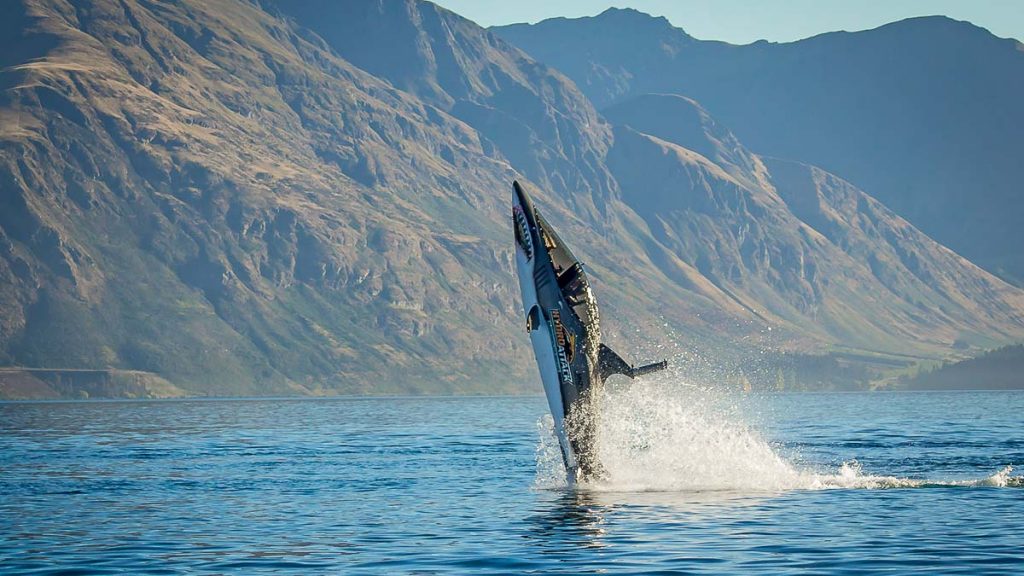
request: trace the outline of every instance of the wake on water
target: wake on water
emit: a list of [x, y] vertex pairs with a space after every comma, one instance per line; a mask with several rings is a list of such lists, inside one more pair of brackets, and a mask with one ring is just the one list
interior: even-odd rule
[[[867, 488], [970, 487], [1024, 487], [1024, 476], [1011, 476], [1012, 465], [986, 478], [957, 481], [939, 481], [887, 476], [865, 475], [857, 460], [845, 462], [836, 470], [816, 471], [802, 467], [786, 459], [732, 412], [727, 396], [714, 390], [658, 380], [634, 382], [623, 388], [606, 390], [598, 420], [597, 451], [606, 473], [604, 478], [582, 487], [588, 490], [607, 492], [698, 492], [721, 491], [740, 493], [758, 493], [804, 490]], [[565, 473], [550, 414], [538, 420], [537, 474], [535, 486], [542, 489], [566, 488]]]

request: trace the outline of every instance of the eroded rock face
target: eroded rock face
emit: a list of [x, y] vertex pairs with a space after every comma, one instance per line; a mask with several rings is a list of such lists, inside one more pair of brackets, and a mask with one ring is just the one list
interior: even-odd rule
[[894, 350], [904, 338], [953, 345], [958, 330], [978, 335], [1011, 334], [1024, 319], [1020, 309], [1022, 293], [936, 243], [861, 190], [824, 170], [798, 162], [762, 158], [746, 149], [726, 127], [717, 122], [694, 100], [672, 95], [645, 95], [609, 108], [608, 118], [619, 125], [608, 163], [622, 188], [624, 202], [644, 218], [660, 241], [732, 299], [749, 308], [798, 324], [822, 328], [831, 338], [866, 348], [880, 345]]
[[771, 345], [806, 350], [835, 343], [892, 342], [903, 352], [936, 354], [955, 340], [1023, 335], [1021, 295], [933, 243], [862, 192], [815, 167], [764, 161], [691, 100], [661, 102], [677, 121], [654, 128], [626, 111], [603, 118], [570, 80], [458, 16], [425, 2], [359, 0], [316, 4], [181, 1], [27, 0], [10, 4], [0, 61], [0, 363], [33, 367], [141, 370], [200, 394], [535, 391], [533, 364], [523, 338], [508, 219], [509, 184], [515, 176], [531, 184], [544, 213], [587, 263], [607, 321], [602, 331], [622, 348], [674, 337], [682, 346], [759, 351], [767, 326], [776, 326]]
[[[387, 390], [386, 376], [400, 369], [412, 375], [395, 390], [411, 390], [429, 381], [451, 390], [476, 384], [477, 368], [456, 368], [457, 360], [473, 354], [503, 368], [509, 379], [484, 383], [514, 390], [524, 375], [506, 336], [513, 295], [501, 243], [500, 211], [511, 174], [496, 151], [485, 152], [477, 133], [456, 119], [351, 66], [314, 37], [243, 2], [211, 10], [202, 3], [153, 4], [101, 2], [25, 2], [19, 35], [49, 38], [44, 52], [28, 54], [5, 75], [3, 146], [0, 276], [6, 284], [0, 334], [5, 358], [30, 365], [104, 368], [143, 366], [204, 393]], [[491, 246], [486, 259], [460, 262], [465, 245]], [[461, 222], [449, 217], [452, 207], [462, 212]]]
[[532, 25], [519, 24], [491, 29], [540, 61], [568, 74], [600, 110], [648, 93], [684, 95], [699, 101], [718, 119], [728, 124], [750, 148], [763, 155], [797, 160], [822, 167], [854, 183], [939, 242], [1018, 286], [1024, 285], [1024, 255], [1020, 225], [1024, 218], [1024, 204], [1020, 200], [1024, 146], [1019, 134], [1024, 117], [1024, 44], [1019, 39], [1000, 39], [981, 27], [939, 16], [913, 18], [865, 31], [828, 33], [790, 43], [758, 42], [743, 46], [694, 39], [665, 20], [630, 10], [611, 9], [594, 18], [555, 18]]

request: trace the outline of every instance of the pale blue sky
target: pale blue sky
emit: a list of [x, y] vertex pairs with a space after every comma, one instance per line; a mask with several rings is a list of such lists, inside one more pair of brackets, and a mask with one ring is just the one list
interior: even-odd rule
[[518, 22], [533, 22], [557, 16], [574, 17], [596, 15], [611, 6], [632, 7], [655, 16], [665, 16], [676, 26], [701, 39], [722, 40], [734, 43], [748, 43], [761, 39], [776, 41], [790, 41], [829, 31], [842, 30], [854, 31], [874, 28], [889, 22], [922, 15], [944, 15], [960, 20], [966, 20], [988, 29], [997, 36], [1024, 40], [1024, 0], [434, 0], [435, 2], [485, 26]]

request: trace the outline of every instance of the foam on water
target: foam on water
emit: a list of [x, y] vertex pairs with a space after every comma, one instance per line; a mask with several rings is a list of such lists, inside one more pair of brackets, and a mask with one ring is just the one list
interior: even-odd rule
[[[728, 394], [707, 388], [663, 380], [635, 381], [621, 388], [605, 390], [598, 422], [597, 451], [606, 475], [584, 487], [589, 490], [615, 492], [691, 492], [724, 491], [740, 493], [755, 493], [846, 488], [864, 488], [973, 487], [1024, 487], [1024, 476], [1011, 476], [1013, 468], [1008, 466], [987, 478], [953, 481], [940, 481], [865, 474], [857, 460], [846, 461], [836, 470], [813, 470], [786, 459], [754, 429], [746, 424]], [[547, 415], [538, 422], [537, 470], [536, 487], [543, 489], [564, 488], [566, 483], [558, 444], [553, 432], [551, 416]]]

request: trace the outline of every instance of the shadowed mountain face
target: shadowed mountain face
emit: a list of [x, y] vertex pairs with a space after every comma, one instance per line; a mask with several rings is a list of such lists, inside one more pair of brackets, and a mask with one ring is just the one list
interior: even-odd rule
[[821, 351], [833, 346], [935, 357], [949, 355], [952, 346], [988, 346], [1024, 336], [1023, 294], [937, 244], [851, 184], [809, 165], [765, 159], [753, 153], [696, 102], [675, 96], [647, 96], [623, 102], [600, 115], [573, 82], [465, 19], [426, 2], [358, 0], [319, 3], [200, 1], [28, 0], [3, 4], [0, 87], [0, 364], [44, 368], [116, 369], [152, 373], [195, 394], [469, 392], [535, 390], [512, 271], [508, 205], [512, 178], [525, 179], [546, 216], [587, 263], [605, 318], [604, 333], [628, 355], [647, 342], [670, 342], [697, 353], [741, 356], [766, 350]]
[[964, 328], [985, 316], [985, 323], [1011, 320], [1001, 337], [1010, 339], [1023, 319], [1020, 293], [933, 241], [855, 186], [818, 168], [795, 162], [761, 158], [751, 152], [692, 99], [671, 95], [647, 95], [608, 108], [605, 117], [618, 126], [608, 162], [623, 191], [623, 200], [647, 222], [657, 240], [734, 300], [755, 314], [773, 316], [823, 338], [867, 349], [898, 350], [903, 340], [946, 342], [962, 339], [980, 344], [980, 324], [964, 332], [948, 330], [954, 325]]
[[545, 187], [574, 202], [573, 209], [595, 217], [602, 212], [615, 187], [601, 161], [610, 143], [610, 131], [589, 102], [568, 79], [544, 65], [535, 62], [470, 21], [429, 2], [413, 0], [338, 2], [331, 0], [316, 0], [309, 2], [278, 2], [275, 7], [324, 39], [334, 51], [353, 64], [469, 124], [504, 153], [515, 168]]
[[695, 98], [753, 149], [764, 154], [809, 162], [836, 173], [863, 188], [928, 234], [982, 266], [1018, 284], [1024, 281], [1024, 257], [1020, 224], [1024, 219], [1020, 182], [1024, 181], [1024, 142], [1017, 133], [1024, 122], [1024, 45], [1015, 40], [1000, 39], [971, 24], [938, 17], [907, 20], [864, 32], [827, 34], [788, 44], [757, 43], [746, 46], [696, 40], [664, 20], [633, 11], [612, 9], [594, 18], [554, 19], [537, 24], [499, 27], [495, 31], [541, 61], [554, 66], [572, 78], [600, 109], [640, 94], [653, 92], [674, 93]]

